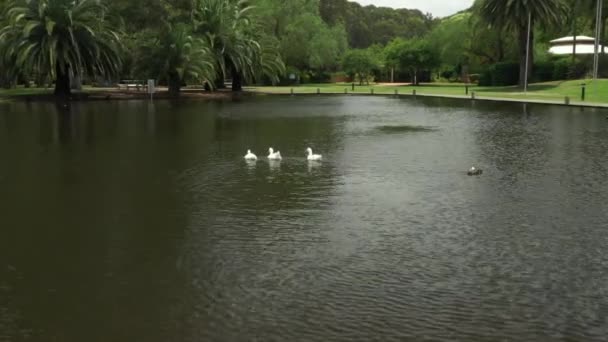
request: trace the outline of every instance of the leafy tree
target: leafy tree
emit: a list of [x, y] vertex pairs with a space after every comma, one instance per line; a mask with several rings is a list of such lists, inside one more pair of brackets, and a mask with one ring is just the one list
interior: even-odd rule
[[183, 83], [187, 81], [194, 81], [198, 83], [206, 82], [212, 85], [215, 75], [215, 62], [214, 55], [204, 39], [194, 37], [188, 28], [184, 25], [171, 25], [167, 23], [158, 38], [145, 37], [149, 43], [141, 48], [139, 55], [141, 74], [146, 74], [155, 78], [166, 80], [169, 87], [169, 93], [173, 96], [178, 96]]
[[[483, 0], [479, 6], [479, 15], [490, 24], [500, 28], [517, 33], [519, 48], [518, 52], [519, 56], [520, 69], [519, 78], [519, 85], [523, 87], [525, 82], [526, 68], [528, 33], [528, 23], [530, 17], [533, 25], [538, 24], [550, 26], [551, 25], [558, 25], [565, 16], [566, 8], [565, 4], [563, 0], [538, 0], [534, 1], [524, 0], [512, 0], [508, 1], [500, 0]], [[529, 56], [529, 66], [533, 65], [534, 57], [533, 50], [531, 50]], [[531, 30], [530, 44], [534, 45], [534, 30]], [[531, 66], [529, 69], [529, 75], [531, 75]]]
[[309, 69], [324, 70], [332, 69], [338, 65], [343, 51], [347, 49], [346, 35], [342, 26], [337, 26], [330, 28], [317, 16], [309, 13], [300, 16], [294, 20], [291, 24], [286, 27], [284, 36], [281, 43], [281, 50], [287, 64], [295, 67], [301, 70]]
[[374, 62], [373, 58], [368, 51], [359, 49], [349, 50], [344, 56], [343, 61], [343, 68], [346, 73], [354, 80], [358, 78], [359, 80], [359, 84], [362, 85], [364, 81], [369, 84], [369, 78], [373, 71], [377, 66]]
[[334, 69], [338, 66], [343, 53], [348, 47], [346, 35], [343, 27], [339, 25], [329, 28], [324, 25], [319, 31], [315, 34], [309, 43], [308, 60], [308, 64], [312, 69], [321, 70], [330, 70]]
[[194, 23], [195, 31], [206, 36], [212, 49], [215, 53], [216, 68], [222, 80], [229, 72], [232, 76], [232, 91], [241, 91], [243, 80], [252, 81], [258, 75], [260, 70], [268, 77], [275, 81], [285, 69], [278, 51], [278, 47], [274, 44], [262, 46], [261, 43], [269, 44], [275, 41], [264, 38], [259, 33], [256, 20], [253, 14], [254, 8], [245, 0], [195, 0], [195, 6], [192, 16]]
[[106, 18], [107, 10], [101, 2], [94, 0], [13, 0], [6, 3], [5, 12], [8, 21], [0, 31], [0, 50], [4, 55], [5, 60], [13, 60], [12, 68], [20, 68], [27, 73], [38, 73], [55, 79], [55, 96], [70, 96], [70, 76], [81, 75], [110, 77], [117, 74], [121, 67], [120, 48], [120, 40], [118, 34]]
[[350, 46], [356, 48], [366, 48], [374, 44], [385, 44], [396, 37], [411, 38], [424, 36], [434, 25], [435, 21], [430, 15], [426, 15], [417, 10], [399, 9], [371, 6], [362, 6], [358, 3], [345, 0], [320, 0], [319, 8], [321, 16], [326, 23], [332, 25], [343, 23], [346, 29]]
[[432, 69], [437, 67], [441, 63], [436, 53], [428, 41], [420, 39], [402, 40], [404, 39], [396, 39], [387, 46], [386, 55], [387, 64], [393, 65], [397, 65], [400, 69], [409, 71], [413, 79], [413, 84], [419, 84], [419, 73], [424, 70], [430, 71]]

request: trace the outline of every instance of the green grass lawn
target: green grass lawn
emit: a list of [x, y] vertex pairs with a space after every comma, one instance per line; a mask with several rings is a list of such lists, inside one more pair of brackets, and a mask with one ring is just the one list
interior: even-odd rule
[[[566, 96], [569, 96], [572, 102], [579, 102], [581, 98], [581, 84], [586, 82], [586, 97], [585, 102], [594, 103], [608, 103], [608, 79], [601, 79], [595, 83], [591, 80], [560, 81], [531, 84], [527, 94], [517, 87], [487, 87], [469, 86], [469, 92], [474, 91], [478, 97], [542, 100], [563, 102]], [[350, 84], [310, 84], [310, 85], [279, 87], [251, 87], [247, 90], [268, 93], [290, 93], [292, 87], [295, 93], [316, 93], [318, 88], [321, 93], [344, 93], [345, 89], [349, 93], [370, 94], [373, 88], [374, 94], [394, 94], [395, 90], [402, 94], [411, 94], [413, 90], [422, 95], [438, 95], [465, 96], [465, 84], [425, 84], [418, 86], [395, 86], [385, 85], [355, 86], [355, 91], [353, 92]]]

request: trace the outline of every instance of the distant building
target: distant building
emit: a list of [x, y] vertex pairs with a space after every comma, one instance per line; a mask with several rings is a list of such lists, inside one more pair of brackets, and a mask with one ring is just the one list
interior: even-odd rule
[[[551, 47], [548, 52], [555, 55], [571, 55], [575, 52], [574, 47], [575, 41], [573, 36], [569, 36], [550, 41]], [[595, 38], [586, 36], [576, 36], [576, 54], [578, 55], [595, 54]], [[605, 47], [600, 45], [598, 50], [601, 54], [605, 52]]]

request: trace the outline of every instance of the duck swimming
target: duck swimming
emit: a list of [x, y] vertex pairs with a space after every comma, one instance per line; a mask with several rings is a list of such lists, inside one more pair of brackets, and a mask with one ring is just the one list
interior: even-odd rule
[[253, 161], [257, 160], [257, 156], [250, 151], [252, 150], [247, 150], [247, 154], [244, 157], [245, 160]]
[[322, 155], [317, 154], [313, 154], [313, 152], [311, 148], [307, 148], [306, 152], [308, 153], [307, 160], [312, 161], [317, 161], [322, 160]]
[[482, 175], [483, 171], [483, 170], [475, 168], [476, 167], [471, 167], [467, 173], [469, 176], [473, 176]]
[[282, 160], [282, 157], [280, 151], [274, 152], [274, 150], [271, 146], [271, 148], [269, 148], [269, 152], [268, 159], [271, 160]]

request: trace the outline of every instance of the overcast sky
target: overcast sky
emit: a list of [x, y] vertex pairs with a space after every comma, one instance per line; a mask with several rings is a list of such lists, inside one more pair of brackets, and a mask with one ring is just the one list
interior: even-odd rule
[[424, 13], [430, 12], [436, 17], [441, 17], [450, 15], [464, 9], [468, 8], [472, 5], [474, 0], [353, 0], [364, 5], [368, 5], [372, 4], [376, 6], [381, 6], [397, 8], [419, 9]]

